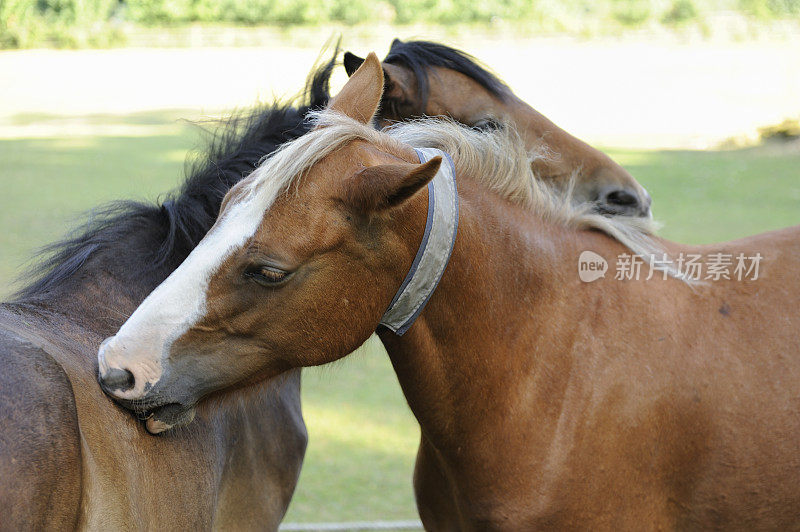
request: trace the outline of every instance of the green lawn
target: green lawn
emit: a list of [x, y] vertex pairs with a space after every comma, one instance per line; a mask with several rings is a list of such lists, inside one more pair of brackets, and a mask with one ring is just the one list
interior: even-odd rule
[[[405, 404], [385, 354], [374, 338], [357, 354], [331, 366], [304, 371], [303, 389], [304, 411], [310, 434], [310, 444], [300, 484], [288, 516], [287, 521], [330, 521], [415, 518], [411, 480], [418, 430]], [[179, 183], [187, 150], [201, 143], [195, 129], [174, 120], [175, 113], [95, 118], [96, 123], [130, 125], [138, 136], [83, 136], [36, 139], [0, 139], [0, 174], [4, 188], [0, 200], [0, 295], [9, 293], [11, 280], [33, 249], [58, 237], [73, 224], [81, 211], [114, 198], [156, 198]], [[663, 236], [692, 244], [734, 238], [769, 229], [800, 223], [800, 151], [767, 146], [742, 150], [708, 152], [607, 150], [639, 179], [653, 196], [656, 216], [665, 223]]]
[[653, 208], [656, 219], [665, 224], [660, 234], [668, 239], [691, 244], [708, 243], [736, 238], [800, 223], [800, 144], [796, 141], [793, 148], [786, 145], [773, 144], [759, 147], [725, 151], [635, 151], [619, 149], [606, 149], [608, 153], [627, 168], [647, 189], [653, 198]]

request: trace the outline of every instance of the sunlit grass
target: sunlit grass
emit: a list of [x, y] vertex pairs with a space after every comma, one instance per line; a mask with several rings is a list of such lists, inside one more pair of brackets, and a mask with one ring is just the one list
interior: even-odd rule
[[611, 149], [607, 152], [627, 168], [648, 190], [654, 199], [653, 208], [656, 218], [665, 223], [660, 235], [675, 241], [696, 244], [727, 240], [800, 223], [800, 147], [795, 142], [795, 148], [778, 144], [727, 151], [638, 151]]
[[0, 176], [3, 192], [0, 196], [0, 242], [0, 293], [8, 293], [11, 282], [37, 248], [60, 237], [82, 217], [82, 212], [106, 202], [123, 198], [152, 200], [176, 186], [182, 177], [183, 157], [177, 157], [176, 152], [184, 154], [192, 145], [194, 135], [183, 133], [146, 137], [67, 137], [36, 139], [0, 139]]
[[373, 337], [365, 346], [342, 361], [327, 367], [304, 370], [303, 383], [303, 409], [310, 436], [310, 443], [299, 486], [286, 521], [328, 521], [413, 518], [416, 514], [411, 483], [415, 453], [419, 438], [419, 429], [405, 403], [388, 359], [380, 343]]

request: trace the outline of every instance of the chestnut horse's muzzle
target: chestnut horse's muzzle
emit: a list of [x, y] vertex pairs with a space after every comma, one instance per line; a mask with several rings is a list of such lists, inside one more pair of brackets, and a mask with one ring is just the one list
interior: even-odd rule
[[98, 383], [105, 394], [122, 407], [130, 411], [138, 418], [144, 420], [148, 431], [153, 434], [160, 433], [176, 426], [186, 425], [193, 420], [195, 413], [193, 401], [183, 401], [179, 398], [174, 398], [162, 390], [165, 380], [161, 378], [152, 382], [147, 379], [146, 371], [140, 371], [139, 377], [128, 367], [136, 367], [136, 363], [127, 367], [118, 360], [109, 360], [106, 351], [114, 337], [105, 340], [100, 346], [98, 356], [99, 363], [98, 376]]
[[155, 389], [140, 399], [128, 399], [120, 398], [115, 392], [121, 389], [130, 389], [133, 385], [133, 377], [130, 371], [113, 368], [104, 375], [98, 374], [98, 381], [102, 390], [115, 402], [133, 414], [138, 418], [145, 421], [146, 428], [150, 433], [155, 434], [168, 430], [174, 427], [188, 424], [194, 419], [195, 409], [193, 405], [186, 405], [179, 402], [167, 402], [164, 396]]

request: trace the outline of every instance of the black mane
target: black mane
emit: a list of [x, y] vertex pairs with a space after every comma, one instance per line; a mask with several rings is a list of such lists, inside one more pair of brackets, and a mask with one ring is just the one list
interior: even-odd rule
[[28, 284], [16, 293], [12, 302], [20, 304], [31, 304], [46, 300], [71, 281], [90, 260], [99, 262], [98, 267], [105, 271], [111, 269], [119, 280], [133, 282], [149, 274], [158, 283], [184, 260], [214, 224], [223, 197], [232, 186], [255, 169], [262, 158], [274, 151], [277, 147], [306, 133], [311, 125], [304, 119], [308, 111], [324, 107], [329, 99], [329, 81], [335, 62], [335, 53], [332, 59], [314, 71], [308, 80], [304, 98], [300, 105], [278, 104], [257, 107], [235, 115], [225, 121], [212, 133], [208, 149], [187, 166], [187, 178], [179, 190], [160, 204], [130, 201], [121, 201], [90, 211], [87, 223], [63, 240], [49, 245], [40, 252], [41, 259], [27, 276]]
[[423, 109], [427, 103], [429, 92], [429, 84], [426, 69], [432, 66], [444, 67], [462, 73], [478, 83], [493, 95], [501, 99], [505, 98], [508, 88], [501, 80], [478, 64], [475, 58], [464, 52], [441, 44], [428, 41], [411, 41], [403, 42], [395, 38], [384, 61], [391, 64], [400, 64], [412, 70], [417, 80], [417, 88], [422, 104]]

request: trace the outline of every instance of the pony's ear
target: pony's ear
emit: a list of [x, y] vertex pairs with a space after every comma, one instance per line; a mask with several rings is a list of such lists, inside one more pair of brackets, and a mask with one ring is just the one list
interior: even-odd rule
[[417, 93], [411, 89], [416, 86], [414, 76], [410, 69], [398, 65], [388, 64], [383, 64], [384, 82], [385, 88], [384, 99], [391, 99], [403, 104], [418, 106], [420, 102]]
[[[384, 80], [384, 92], [383, 96], [384, 100], [390, 99], [401, 103], [410, 104], [417, 104], [414, 99], [415, 94], [411, 90], [413, 83], [413, 76], [409, 70], [403, 67], [391, 64], [382, 64]], [[348, 76], [352, 76], [360, 66], [364, 63], [365, 59], [349, 52], [344, 53], [343, 65]], [[398, 39], [394, 39], [396, 43], [401, 43]]]
[[371, 52], [350, 78], [339, 93], [331, 102], [328, 108], [341, 113], [362, 123], [367, 124], [371, 121], [377, 110], [380, 103], [383, 90], [383, 71], [380, 63], [375, 53]]
[[343, 59], [343, 64], [348, 77], [352, 76], [365, 60], [365, 59], [355, 55], [348, 51], [349, 52], [345, 52]]
[[345, 184], [346, 190], [345, 199], [348, 204], [362, 212], [368, 213], [387, 209], [399, 205], [427, 185], [430, 180], [434, 178], [440, 167], [443, 158], [438, 156], [422, 164], [413, 164], [409, 163], [380, 165], [365, 168], [357, 173]]

